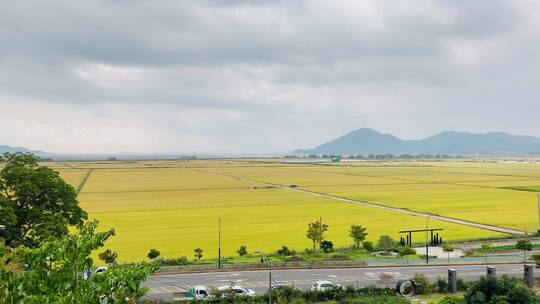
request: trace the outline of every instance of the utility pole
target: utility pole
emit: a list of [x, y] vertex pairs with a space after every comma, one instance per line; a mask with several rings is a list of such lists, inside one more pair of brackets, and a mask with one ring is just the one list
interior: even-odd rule
[[[430, 216], [428, 216], [426, 220], [426, 264], [429, 264], [429, 252], [428, 235], [428, 223]], [[434, 231], [430, 232], [433, 233], [433, 232]]]
[[264, 253], [259, 251], [252, 252], [256, 254], [261, 254], [261, 262], [267, 261], [266, 262], [268, 263], [269, 267], [269, 272], [268, 291], [269, 300], [268, 303], [271, 304], [272, 304], [272, 263], [268, 256]]
[[539, 227], [538, 231], [540, 231], [540, 194], [537, 194], [537, 198], [538, 212]]
[[272, 304], [272, 264], [269, 258], [267, 256], [267, 260], [269, 265], [269, 304]]
[[319, 226], [319, 247], [321, 246], [322, 240], [322, 217], [320, 217]]
[[219, 216], [218, 223], [218, 269], [221, 269], [221, 219]]

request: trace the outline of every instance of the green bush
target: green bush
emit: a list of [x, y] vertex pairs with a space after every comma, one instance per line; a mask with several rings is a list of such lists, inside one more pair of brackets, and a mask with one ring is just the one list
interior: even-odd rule
[[417, 294], [429, 294], [433, 292], [434, 288], [432, 284], [429, 281], [424, 274], [420, 273], [416, 273], [413, 277], [413, 281], [416, 283], [417, 287]]
[[277, 250], [276, 253], [281, 256], [289, 256], [296, 255], [296, 251], [294, 250], [289, 249], [288, 247], [283, 245], [282, 248]]
[[467, 290], [474, 282], [468, 282], [463, 279], [463, 278], [457, 278], [456, 282], [456, 286], [458, 291], [462, 291], [463, 292]]
[[370, 252], [374, 251], [374, 247], [373, 242], [369, 241], [364, 241], [363, 243], [362, 241], [362, 246], [366, 251]]
[[320, 249], [323, 250], [324, 253], [329, 253], [333, 251], [333, 242], [328, 240], [323, 240], [320, 245]]
[[[348, 286], [343, 289], [335, 289], [322, 292], [320, 291], [305, 291], [292, 287], [287, 287], [277, 290], [272, 291], [272, 302], [278, 304], [301, 304], [327, 302], [343, 304], [401, 304], [410, 303], [406, 300], [395, 296], [395, 290], [391, 288], [380, 288], [373, 286], [358, 289], [353, 286]], [[215, 291], [213, 298], [203, 301], [192, 300], [191, 303], [203, 304], [264, 304], [268, 303], [268, 294], [252, 297], [239, 297], [232, 293]]]
[[154, 248], [153, 248], [151, 249], [150, 249], [148, 254], [147, 255], [148, 258], [151, 259], [155, 259], [159, 257], [160, 255], [160, 251]]
[[188, 257], [179, 257], [177, 258], [162, 258], [158, 260], [159, 264], [163, 266], [169, 266], [186, 265], [190, 264], [190, 263], [187, 258]]
[[447, 280], [441, 277], [438, 277], [436, 282], [435, 285], [436, 291], [442, 293], [446, 292], [448, 288], [448, 284]]
[[471, 304], [478, 304], [487, 303], [491, 304], [508, 303], [531, 304], [540, 303], [540, 299], [533, 290], [529, 289], [521, 280], [504, 276], [500, 278], [492, 277], [481, 277], [480, 280], [472, 284], [465, 294], [464, 298], [466, 303]]
[[236, 251], [240, 257], [246, 256], [248, 254], [247, 247], [245, 245], [241, 245], [243, 246], [240, 246], [238, 250]]
[[407, 247], [401, 247], [399, 251], [399, 255], [402, 257], [410, 255], [415, 255], [416, 253], [416, 252], [413, 248]]

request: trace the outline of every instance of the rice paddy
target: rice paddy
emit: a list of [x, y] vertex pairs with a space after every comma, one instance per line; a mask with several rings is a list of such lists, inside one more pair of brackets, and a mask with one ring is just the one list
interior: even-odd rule
[[[456, 162], [357, 162], [334, 164], [293, 164], [267, 160], [196, 160], [190, 161], [109, 162], [52, 163], [44, 164], [54, 168], [75, 188], [82, 186], [78, 199], [91, 218], [98, 218], [102, 229], [114, 227], [118, 234], [108, 242], [108, 246], [118, 251], [120, 261], [144, 260], [149, 248], [158, 248], [165, 257], [185, 256], [192, 258], [193, 249], [200, 246], [204, 251], [204, 257], [215, 257], [217, 253], [218, 218], [222, 221], [222, 254], [232, 256], [241, 245], [246, 245], [249, 251], [274, 251], [284, 244], [298, 251], [312, 246], [305, 236], [307, 224], [322, 217], [329, 226], [327, 237], [337, 246], [347, 246], [351, 244], [347, 229], [353, 224], [368, 226], [368, 239], [374, 241], [383, 233], [399, 239], [398, 231], [404, 229], [420, 229], [426, 226], [426, 218], [344, 202], [257, 183], [259, 181], [276, 185], [296, 185], [302, 189], [385, 205], [525, 231], [536, 232], [538, 226], [535, 189], [540, 188], [540, 163]], [[428, 226], [435, 228], [444, 228], [443, 237], [448, 240], [461, 240], [506, 236], [495, 232], [429, 219]]]

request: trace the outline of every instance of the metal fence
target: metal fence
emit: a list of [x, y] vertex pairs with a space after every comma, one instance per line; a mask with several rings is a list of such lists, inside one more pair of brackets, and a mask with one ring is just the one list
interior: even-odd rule
[[[308, 269], [311, 268], [327, 268], [350, 267], [362, 267], [368, 265], [367, 261], [359, 260], [336, 260], [334, 261], [299, 261], [277, 262], [272, 262], [272, 268], [277, 269], [304, 268]], [[215, 264], [194, 264], [190, 265], [168, 266], [162, 266], [156, 273], [179, 272], [190, 272], [205, 271], [218, 270], [218, 266]], [[237, 264], [221, 264], [221, 270], [244, 270], [248, 269], [252, 270], [261, 269], [267, 269], [269, 264], [261, 263], [241, 263]]]
[[[426, 265], [425, 260], [421, 259], [407, 259], [396, 258], [392, 259], [349, 260], [313, 261], [299, 261], [277, 262], [272, 262], [272, 268], [277, 269], [298, 269], [321, 268], [337, 268], [356, 267], [379, 266], [422, 265]], [[188, 265], [168, 266], [161, 266], [157, 273], [171, 273], [217, 271], [218, 267], [217, 264], [192, 264]], [[481, 257], [464, 257], [462, 258], [451, 258], [450, 260], [442, 258], [433, 258], [429, 260], [431, 265], [473, 264], [486, 263], [485, 258]], [[263, 263], [227, 263], [221, 265], [223, 270], [248, 270], [267, 269], [269, 264]], [[505, 256], [490, 256], [487, 263], [516, 263], [523, 262], [523, 255], [509, 255]]]

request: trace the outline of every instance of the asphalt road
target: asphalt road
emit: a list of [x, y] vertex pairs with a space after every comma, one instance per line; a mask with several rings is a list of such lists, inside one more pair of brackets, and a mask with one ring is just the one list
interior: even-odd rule
[[[446, 277], [448, 266], [415, 266], [413, 267], [357, 268], [335, 269], [314, 269], [276, 270], [272, 271], [273, 282], [285, 282], [302, 289], [309, 289], [313, 282], [319, 280], [328, 280], [345, 286], [351, 284], [356, 286], [379, 285], [379, 274], [384, 273], [393, 275], [395, 280], [411, 278], [416, 273], [423, 273], [434, 282], [439, 276]], [[173, 292], [184, 291], [195, 285], [205, 285], [209, 287], [216, 287], [233, 283], [252, 289], [259, 293], [264, 293], [268, 287], [268, 270], [260, 270], [256, 271], [224, 272], [159, 275], [151, 276], [142, 286], [150, 288], [147, 298], [167, 301], [171, 299]], [[468, 265], [451, 267], [457, 271], [458, 276], [466, 280], [475, 280], [486, 273], [486, 265]], [[517, 264], [508, 264], [504, 265], [496, 265], [497, 276], [505, 274], [516, 277], [523, 277], [523, 265]], [[540, 271], [536, 271], [535, 276], [540, 276]]]

